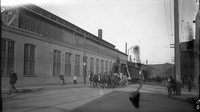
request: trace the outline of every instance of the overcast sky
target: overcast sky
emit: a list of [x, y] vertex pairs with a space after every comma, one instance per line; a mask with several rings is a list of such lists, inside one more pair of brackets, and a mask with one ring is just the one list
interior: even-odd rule
[[[151, 63], [173, 63], [174, 49], [170, 48], [170, 44], [173, 44], [173, 10], [173, 0], [41, 0], [35, 0], [30, 2], [37, 5], [43, 8], [76, 25], [93, 34], [96, 35], [98, 34], [98, 29], [103, 29], [103, 39], [115, 45], [120, 51], [125, 52], [125, 43], [127, 42], [129, 48], [132, 46], [139, 45], [141, 54], [141, 61], [144, 62], [147, 60]], [[16, 3], [16, 0], [2, 0], [2, 5]], [[23, 4], [31, 1], [27, 0], [20, 0]], [[7, 3], [10, 1], [15, 1], [13, 2]], [[190, 0], [193, 2], [196, 0]], [[185, 1], [191, 1], [187, 0]]]

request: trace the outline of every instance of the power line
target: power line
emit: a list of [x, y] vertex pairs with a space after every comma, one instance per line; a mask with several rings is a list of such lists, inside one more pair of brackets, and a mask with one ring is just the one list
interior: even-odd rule
[[167, 28], [167, 33], [169, 34], [168, 21], [166, 8], [166, 1], [164, 0], [164, 7], [165, 13], [165, 17]]
[[100, 0], [97, 0], [100, 5], [104, 10], [105, 8], [105, 12], [106, 11], [114, 18], [116, 18], [114, 20], [118, 23], [119, 23], [122, 29], [123, 32], [124, 30], [124, 33], [128, 32], [126, 33], [131, 34], [124, 26], [126, 26], [122, 23], [124, 22], [120, 22], [122, 21], [110, 11]]
[[172, 4], [170, 0], [169, 5], [169, 10], [170, 14], [169, 12], [170, 23], [171, 35], [173, 31], [173, 26], [172, 21], [173, 17], [172, 19], [172, 8], [171, 4]]

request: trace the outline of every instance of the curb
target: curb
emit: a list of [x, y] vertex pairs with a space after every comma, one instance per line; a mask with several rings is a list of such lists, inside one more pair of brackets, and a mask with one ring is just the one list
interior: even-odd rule
[[172, 98], [176, 100], [184, 101], [190, 103], [194, 102], [193, 101], [192, 99], [197, 98], [194, 96], [173, 96]]
[[178, 96], [173, 96], [170, 98], [177, 100], [188, 102], [187, 99], [188, 98], [181, 98], [181, 95], [180, 97]]
[[[80, 84], [81, 85], [67, 85], [53, 86], [45, 86], [37, 87], [39, 86], [35, 87], [27, 87], [17, 88], [15, 89], [20, 90], [18, 91], [22, 93], [29, 92], [36, 92], [48, 90], [61, 89], [74, 88], [89, 87], [88, 85], [84, 85]], [[0, 90], [3, 92], [1, 93], [6, 93], [10, 90], [8, 88]]]

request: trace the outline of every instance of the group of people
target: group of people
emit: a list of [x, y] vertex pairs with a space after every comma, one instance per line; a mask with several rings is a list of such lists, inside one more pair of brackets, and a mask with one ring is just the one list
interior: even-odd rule
[[88, 77], [89, 77], [90, 85], [91, 87], [98, 88], [109, 88], [122, 87], [126, 87], [128, 84], [127, 76], [118, 74], [111, 73], [107, 74], [106, 73], [102, 74], [94, 74], [91, 72], [89, 72]]
[[[128, 85], [128, 81], [126, 76], [124, 75], [123, 74], [121, 78], [120, 75], [110, 74], [94, 74], [91, 72], [89, 72], [88, 77], [90, 82], [90, 86], [93, 87], [109, 88], [120, 87], [126, 87]], [[12, 92], [18, 92], [18, 91], [15, 87], [15, 85], [18, 79], [17, 74], [13, 71], [11, 71], [10, 76], [9, 89], [9, 93], [7, 94], [11, 95]], [[167, 78], [166, 86], [168, 90], [168, 96], [171, 97], [173, 95], [175, 95], [175, 87], [176, 87], [174, 79], [171, 76]], [[144, 79], [144, 75], [143, 77], [141, 70], [139, 73], [139, 86], [137, 90], [139, 92], [142, 86], [142, 82]], [[63, 74], [59, 75], [59, 77], [61, 84], [66, 85], [65, 79]], [[77, 83], [76, 79], [77, 81], [76, 75], [74, 78], [73, 76], [74, 84], [78, 84]]]

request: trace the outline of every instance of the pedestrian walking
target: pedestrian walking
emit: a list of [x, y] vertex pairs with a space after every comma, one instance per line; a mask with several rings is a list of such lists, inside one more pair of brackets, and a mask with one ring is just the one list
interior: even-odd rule
[[139, 91], [142, 87], [143, 81], [144, 81], [144, 77], [142, 69], [140, 70], [139, 71], [139, 86], [137, 90], [139, 93]]
[[74, 84], [77, 84], [77, 78], [75, 74], [73, 78]]
[[9, 94], [10, 96], [13, 91], [17, 92], [17, 88], [16, 90], [15, 85], [16, 84], [18, 77], [17, 79], [17, 74], [13, 71], [11, 71], [10, 76], [10, 80], [9, 91], [8, 95]]
[[172, 77], [170, 77], [172, 76], [168, 77], [166, 84], [168, 91], [168, 97], [171, 97], [173, 93], [173, 91], [175, 96], [175, 91], [174, 91], [175, 87], [175, 83]]
[[88, 73], [88, 77], [90, 82], [90, 86], [92, 87], [92, 85], [93, 73], [91, 71]]
[[59, 78], [62, 83], [60, 84], [65, 85], [66, 85], [65, 79], [63, 74], [61, 74], [60, 73]]

